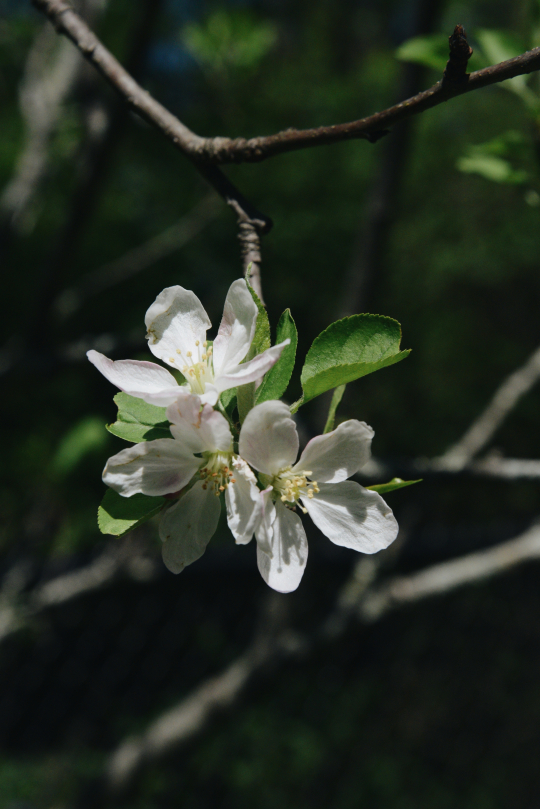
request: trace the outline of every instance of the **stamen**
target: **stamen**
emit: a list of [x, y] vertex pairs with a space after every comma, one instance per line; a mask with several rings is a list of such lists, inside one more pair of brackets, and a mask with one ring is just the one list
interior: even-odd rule
[[195, 343], [196, 346], [199, 346], [200, 342], [199, 340], [196, 340]]
[[189, 359], [192, 355], [192, 352], [191, 351], [188, 351], [187, 350], [186, 355]]

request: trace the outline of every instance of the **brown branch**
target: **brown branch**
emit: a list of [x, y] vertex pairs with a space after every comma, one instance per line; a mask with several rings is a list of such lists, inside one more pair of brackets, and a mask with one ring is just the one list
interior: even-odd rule
[[430, 88], [383, 111], [356, 121], [304, 130], [289, 129], [269, 136], [262, 136], [249, 139], [220, 137], [206, 138], [195, 134], [156, 100], [134, 80], [64, 0], [33, 0], [34, 5], [46, 14], [59, 32], [67, 35], [136, 112], [158, 128], [196, 164], [257, 162], [272, 156], [295, 150], [353, 139], [366, 139], [373, 143], [384, 135], [389, 127], [404, 119], [436, 106], [456, 96], [540, 69], [540, 46], [514, 58], [472, 73], [466, 82], [441, 81]]
[[272, 224], [270, 219], [262, 214], [248, 202], [230, 180], [224, 176], [218, 167], [206, 159], [208, 140], [195, 134], [137, 83], [129, 73], [100, 41], [83, 20], [64, 0], [33, 0], [34, 5], [48, 17], [58, 32], [67, 36], [79, 49], [83, 55], [103, 76], [123, 98], [132, 109], [147, 121], [155, 126], [196, 165], [202, 175], [237, 213], [239, 223], [248, 221], [261, 233], [269, 230]]

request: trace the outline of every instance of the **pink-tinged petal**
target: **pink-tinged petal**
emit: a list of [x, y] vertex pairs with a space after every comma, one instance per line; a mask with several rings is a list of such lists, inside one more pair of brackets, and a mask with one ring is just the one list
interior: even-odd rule
[[205, 551], [208, 543], [215, 532], [219, 520], [220, 510], [220, 500], [209, 490], [203, 490], [201, 482], [197, 482], [178, 502], [162, 514], [159, 530], [160, 537], [164, 544], [162, 548], [162, 555], [165, 565], [171, 572], [178, 574], [187, 566], [201, 557]]
[[308, 443], [293, 470], [310, 470], [312, 479], [318, 482], [335, 483], [343, 481], [353, 475], [369, 460], [371, 452], [371, 442], [374, 432], [366, 423], [355, 420], [349, 420], [339, 425], [337, 429], [324, 435], [317, 436]]
[[86, 353], [89, 360], [110, 382], [121, 390], [126, 392], [137, 391], [136, 395], [140, 398], [149, 393], [159, 393], [165, 389], [178, 388], [178, 383], [169, 371], [153, 362], [130, 360], [113, 361], [95, 350], [91, 350]]
[[[206, 331], [211, 325], [207, 314], [197, 296], [191, 291], [175, 285], [162, 291], [147, 311], [145, 318], [149, 347], [153, 354], [168, 364], [181, 371], [186, 364], [190, 364], [187, 354], [188, 351], [192, 353], [192, 362], [198, 361], [198, 351], [203, 351], [202, 344], [206, 338]], [[196, 341], [201, 345], [196, 347]]]
[[235, 483], [231, 482], [225, 492], [225, 499], [228, 525], [234, 537], [237, 544], [246, 544], [250, 542], [256, 529], [261, 521], [263, 512], [263, 501], [254, 474], [244, 460], [238, 457], [233, 460], [234, 476]]
[[398, 525], [391, 510], [379, 494], [361, 487], [358, 483], [351, 481], [335, 484], [321, 484], [319, 493], [311, 499], [304, 497], [302, 502], [316, 526], [326, 536], [335, 544], [368, 554], [377, 552], [387, 547], [394, 541], [398, 532]]
[[103, 479], [106, 484], [123, 496], [128, 497], [137, 493], [141, 493], [152, 496], [158, 496], [178, 491], [188, 483], [201, 465], [201, 459], [197, 458], [177, 441], [173, 439], [158, 439], [153, 441], [137, 444], [121, 451], [109, 459], [103, 473]]
[[257, 307], [243, 279], [239, 279], [230, 286], [225, 302], [222, 320], [215, 340], [213, 344], [213, 356], [214, 372], [216, 377], [239, 364], [247, 354], [254, 336], [258, 312]]
[[227, 389], [252, 382], [262, 377], [278, 360], [284, 347], [290, 343], [290, 339], [288, 337], [285, 341], [268, 349], [247, 362], [235, 366], [231, 366], [226, 373], [222, 372], [218, 375], [217, 370], [215, 373], [214, 384], [219, 391], [222, 392]]
[[276, 591], [283, 593], [291, 592], [297, 589], [303, 575], [307, 560], [308, 550], [307, 538], [299, 516], [285, 506], [278, 500], [275, 505], [276, 516], [273, 522], [270, 553], [266, 552], [260, 543], [257, 547], [257, 559], [259, 571], [267, 584]]
[[270, 400], [254, 407], [247, 415], [241, 430], [239, 442], [239, 454], [253, 467], [264, 474], [275, 475], [281, 470], [292, 465], [297, 457], [299, 442], [295, 424], [291, 417], [289, 408], [282, 402], [275, 400]]
[[232, 452], [233, 446], [233, 440], [228, 422], [222, 414], [212, 408], [210, 404], [205, 404], [201, 410], [199, 396], [181, 397], [167, 409], [167, 417], [172, 423], [170, 428], [173, 436], [183, 445], [189, 448], [191, 452], [199, 453], [204, 452]]

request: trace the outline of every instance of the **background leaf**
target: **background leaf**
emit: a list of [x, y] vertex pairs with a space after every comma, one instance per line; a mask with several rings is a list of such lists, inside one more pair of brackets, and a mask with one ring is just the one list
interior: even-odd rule
[[301, 376], [303, 395], [302, 403], [306, 402], [326, 391], [398, 362], [408, 356], [410, 350], [400, 351], [401, 329], [399, 323], [391, 318], [378, 315], [360, 314], [337, 321], [332, 324], [315, 339], [307, 355]]
[[298, 339], [297, 329], [289, 309], [286, 309], [281, 316], [276, 329], [276, 345], [289, 338], [291, 342], [284, 348], [278, 361], [266, 374], [262, 383], [255, 393], [255, 402], [259, 403], [273, 399], [280, 399], [287, 389], [294, 368]]
[[113, 434], [128, 441], [136, 443], [143, 441], [148, 441], [160, 438], [171, 438], [169, 423], [166, 417], [166, 408], [149, 404], [140, 399], [120, 391], [114, 398], [114, 402], [118, 405], [118, 417], [116, 422], [107, 426], [107, 430]]
[[141, 494], [136, 494], [128, 498], [121, 496], [112, 489], [107, 489], [101, 504], [98, 509], [98, 526], [101, 533], [117, 536], [122, 536], [158, 513], [166, 502], [164, 497], [151, 497]]

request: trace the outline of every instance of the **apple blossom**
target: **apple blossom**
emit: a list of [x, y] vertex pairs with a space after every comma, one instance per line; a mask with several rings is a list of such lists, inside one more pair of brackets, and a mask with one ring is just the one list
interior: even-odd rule
[[295, 508], [299, 507], [333, 543], [369, 554], [387, 547], [397, 536], [398, 526], [392, 512], [380, 495], [347, 479], [366, 463], [370, 456], [370, 445], [374, 432], [369, 426], [356, 420], [345, 421], [331, 432], [310, 440], [296, 464], [299, 445], [298, 434], [289, 409], [283, 402], [272, 400], [255, 406], [247, 415], [240, 433], [239, 450], [241, 457], [259, 472], [259, 480], [265, 488], [262, 493], [263, 507], [256, 528], [258, 567], [265, 581], [278, 592], [290, 592], [297, 588], [304, 572], [308, 553], [306, 533]]
[[[149, 347], [154, 355], [182, 374], [190, 391], [198, 395], [203, 403], [215, 404], [223, 391], [255, 381], [264, 375], [277, 361], [288, 340], [270, 348], [244, 363], [254, 336], [258, 312], [257, 307], [244, 280], [239, 278], [231, 286], [226, 297], [222, 320], [214, 343], [211, 347], [206, 339], [206, 331], [212, 325], [199, 299], [192, 291], [176, 286], [164, 289], [147, 311], [145, 318]], [[130, 360], [113, 361], [96, 351], [92, 350], [87, 353], [88, 358], [109, 381], [125, 392], [153, 404], [165, 406], [173, 403], [182, 387], [171, 373], [153, 362]]]
[[119, 452], [108, 461], [103, 474], [103, 481], [125, 498], [137, 493], [153, 496], [180, 494], [161, 514], [159, 533], [164, 544], [162, 551], [165, 564], [173, 573], [178, 573], [201, 556], [216, 529], [220, 513], [219, 495], [224, 492], [230, 530], [239, 544], [249, 542], [259, 521], [262, 504], [255, 477], [245, 462], [233, 452], [233, 440], [227, 420], [209, 404], [202, 405], [200, 397], [189, 393], [186, 388], [180, 388], [176, 400], [167, 409], [172, 437], [137, 444]]

